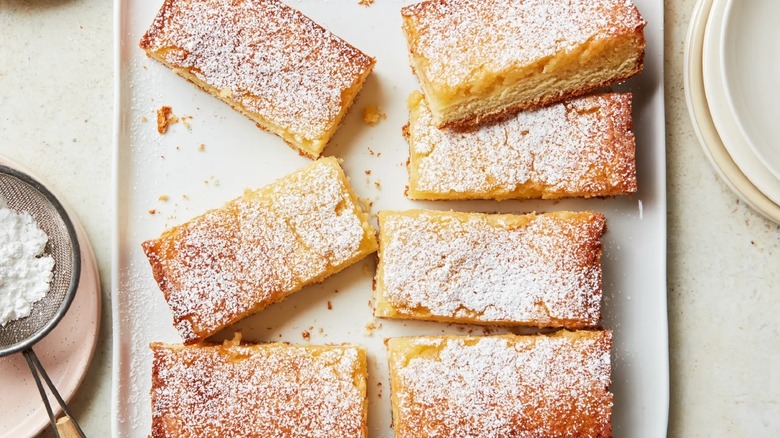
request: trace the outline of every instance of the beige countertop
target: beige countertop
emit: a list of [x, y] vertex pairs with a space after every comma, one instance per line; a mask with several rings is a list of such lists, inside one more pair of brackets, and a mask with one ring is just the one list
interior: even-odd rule
[[[709, 165], [694, 135], [685, 104], [682, 79], [684, 38], [695, 0], [666, 1], [665, 46], [668, 194], [668, 297], [670, 340], [671, 394], [669, 431], [671, 436], [770, 436], [780, 431], [780, 278], [780, 227], [764, 219], [737, 200]], [[89, 436], [110, 436], [111, 349], [110, 274], [112, 181], [111, 172], [113, 92], [112, 61], [112, 2], [108, 0], [0, 0], [0, 153], [35, 171], [72, 206], [88, 232], [99, 262], [104, 304], [99, 345], [87, 377], [70, 405]]]

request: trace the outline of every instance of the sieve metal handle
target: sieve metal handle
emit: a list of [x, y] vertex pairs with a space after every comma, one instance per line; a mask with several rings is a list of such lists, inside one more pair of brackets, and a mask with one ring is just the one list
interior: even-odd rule
[[[62, 398], [35, 354], [31, 347], [22, 352], [32, 373], [47, 412], [52, 427], [57, 437], [62, 438], [78, 437], [87, 438], [69, 410], [66, 403]], [[59, 405], [62, 409], [67, 419], [63, 422], [57, 420], [54, 415], [45, 390], [42, 383], [41, 378], [54, 396]], [[58, 427], [60, 423], [64, 424], [62, 428]]]

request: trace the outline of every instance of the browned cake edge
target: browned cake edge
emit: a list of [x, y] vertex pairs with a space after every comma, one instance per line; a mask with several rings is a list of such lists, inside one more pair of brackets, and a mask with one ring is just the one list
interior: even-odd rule
[[[552, 95], [538, 99], [534, 101], [524, 103], [493, 113], [483, 114], [468, 118], [446, 122], [436, 127], [453, 129], [459, 131], [473, 131], [486, 124], [496, 123], [514, 115], [521, 111], [543, 107], [552, 104], [576, 98], [627, 79], [642, 71], [644, 62], [645, 50], [643, 49], [636, 63], [630, 71], [626, 74], [614, 77], [601, 83], [571, 91], [571, 92], [558, 95]], [[642, 34], [643, 47], [644, 45], [644, 35]]]

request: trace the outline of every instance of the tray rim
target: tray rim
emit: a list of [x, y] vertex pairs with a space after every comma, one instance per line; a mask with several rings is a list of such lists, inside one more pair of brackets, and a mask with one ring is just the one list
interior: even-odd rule
[[[120, 277], [119, 266], [121, 245], [120, 224], [121, 169], [120, 157], [121, 139], [123, 121], [122, 103], [126, 97], [122, 93], [123, 80], [121, 50], [125, 42], [122, 38], [125, 29], [122, 12], [132, 0], [114, 0], [113, 37], [114, 98], [112, 144], [112, 206], [111, 258], [112, 338], [111, 430], [113, 436], [119, 436], [120, 422], [117, 413], [120, 390], [119, 386], [121, 350], [121, 321], [118, 295], [120, 286]], [[659, 46], [654, 49], [660, 62], [656, 72], [659, 76], [657, 81], [661, 102], [656, 115], [661, 119], [654, 123], [657, 137], [657, 168], [655, 172], [660, 189], [656, 195], [659, 209], [659, 226], [663, 236], [663, 241], [658, 243], [661, 247], [658, 253], [662, 256], [658, 262], [663, 286], [662, 309], [656, 329], [662, 342], [661, 355], [657, 363], [666, 365], [658, 372], [663, 381], [662, 396], [657, 402], [663, 418], [656, 418], [656, 423], [662, 425], [664, 436], [668, 433], [670, 400], [669, 334], [668, 317], [668, 253], [667, 249], [668, 233], [668, 222], [666, 148], [666, 94], [664, 77], [665, 65], [664, 29], [665, 11], [663, 0], [646, 0], [660, 4], [658, 11], [660, 21], [657, 25], [660, 30], [661, 38]]]

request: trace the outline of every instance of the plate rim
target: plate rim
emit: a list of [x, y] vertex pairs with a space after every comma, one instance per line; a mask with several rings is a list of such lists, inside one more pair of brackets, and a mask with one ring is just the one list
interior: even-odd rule
[[694, 8], [685, 42], [683, 80], [688, 111], [692, 126], [702, 150], [716, 172], [737, 197], [764, 217], [776, 223], [780, 223], [780, 207], [763, 194], [741, 171], [726, 150], [710, 115], [703, 84], [702, 58], [703, 46], [703, 32], [714, 0], [698, 0]]
[[[654, 94], [660, 94], [661, 103], [657, 109], [657, 113], [661, 118], [653, 134], [659, 138], [653, 145], [658, 147], [659, 168], [656, 175], [662, 188], [656, 195], [660, 216], [658, 220], [659, 227], [663, 234], [663, 239], [659, 239], [658, 244], [661, 257], [658, 267], [663, 286], [656, 298], [661, 301], [662, 316], [653, 322], [659, 324], [652, 329], [660, 335], [657, 343], [660, 347], [658, 365], [665, 365], [658, 373], [659, 383], [664, 387], [658, 391], [662, 396], [653, 400], [653, 406], [657, 406], [662, 415], [654, 416], [654, 423], [660, 425], [659, 429], [663, 429], [664, 436], [668, 429], [668, 424], [670, 401], [670, 386], [667, 282], [666, 272], [668, 255], [666, 245], [668, 236], [667, 219], [667, 184], [666, 153], [664, 146], [665, 132], [665, 110], [664, 67], [663, 22], [664, 13], [662, 0], [647, 0], [657, 2], [660, 6], [658, 27], [661, 39], [652, 52], [659, 54], [659, 61], [656, 73], [660, 73], [660, 77], [654, 80], [659, 90]], [[122, 184], [118, 175], [123, 172], [120, 160], [119, 146], [126, 143], [123, 137], [124, 121], [121, 106], [123, 100], [121, 83], [125, 75], [121, 72], [124, 46], [128, 42], [123, 40], [121, 32], [123, 19], [120, 11], [127, 6], [128, 0], [114, 0], [114, 94], [113, 183], [114, 197], [112, 205], [113, 212], [112, 255], [113, 264], [112, 271], [112, 297], [116, 298], [120, 293], [120, 273], [119, 269], [120, 251], [122, 247], [121, 221], [118, 215]], [[114, 299], [112, 303], [115, 312], [112, 378], [112, 433], [117, 437], [126, 425], [122, 425], [118, 416], [119, 406], [117, 402], [120, 391], [120, 369], [121, 349], [125, 347], [119, 334], [121, 325], [118, 300]]]
[[[99, 271], [95, 254], [86, 232], [78, 217], [74, 214], [73, 210], [64, 199], [55, 191], [55, 196], [60, 200], [72, 221], [82, 249], [82, 256], [85, 261], [80, 280], [75, 301], [78, 297], [78, 292], [82, 287], [88, 288], [94, 285], [95, 289], [94, 320], [94, 329], [89, 337], [90, 342], [87, 346], [87, 355], [84, 360], [84, 365], [70, 386], [64, 390], [57, 385], [57, 390], [66, 402], [70, 403], [84, 381], [94, 358], [100, 333], [102, 306], [102, 287], [100, 283]], [[39, 414], [37, 421], [31, 417], [26, 421], [30, 427], [26, 432], [13, 429], [8, 435], [2, 434], [0, 438], [9, 437], [17, 437], [19, 433], [28, 433], [30, 438], [43, 431], [50, 424], [48, 416], [44, 415], [45, 410], [42, 403], [34, 412]], [[36, 175], [23, 166], [4, 156], [0, 156], [0, 164], [4, 164], [19, 170], [40, 180]], [[56, 416], [63, 411], [56, 404], [53, 408]], [[40, 399], [39, 395], [36, 390], [33, 398]], [[57, 331], [59, 324], [51, 331]], [[54, 375], [49, 376], [54, 380]], [[82, 281], [86, 283], [82, 286]]]
[[780, 182], [764, 165], [753, 152], [734, 120], [736, 116], [729, 104], [724, 79], [721, 74], [722, 55], [719, 45], [722, 33], [722, 15], [729, 0], [714, 0], [706, 21], [706, 25], [703, 36], [702, 55], [702, 76], [706, 98], [711, 118], [725, 149], [740, 170], [756, 188], [775, 203], [780, 205]]
[[719, 25], [721, 30], [718, 43], [721, 54], [720, 61], [720, 68], [725, 96], [734, 117], [735, 124], [748, 146], [764, 167], [780, 182], [780, 151], [779, 149], [776, 157], [779, 163], [775, 163], [767, 157], [766, 148], [759, 147], [759, 142], [755, 141], [749, 130], [744, 122], [745, 115], [737, 110], [736, 100], [734, 94], [734, 85], [737, 80], [730, 72], [729, 64], [726, 57], [727, 47], [733, 43], [733, 39], [729, 40], [729, 35], [735, 34], [735, 30], [730, 27], [729, 23], [733, 23], [732, 16], [734, 5], [739, 4], [747, 5], [750, 2], [736, 2], [732, 0], [728, 0], [724, 12], [722, 21]]

